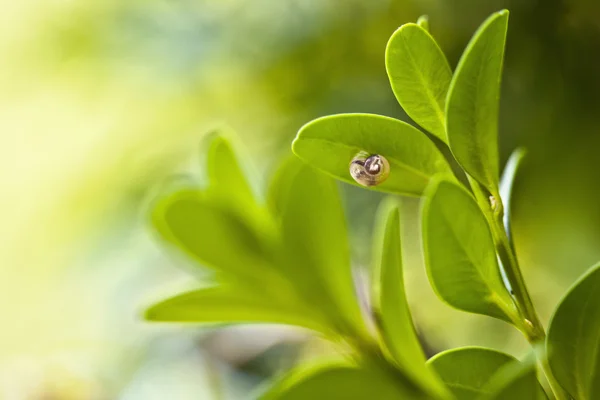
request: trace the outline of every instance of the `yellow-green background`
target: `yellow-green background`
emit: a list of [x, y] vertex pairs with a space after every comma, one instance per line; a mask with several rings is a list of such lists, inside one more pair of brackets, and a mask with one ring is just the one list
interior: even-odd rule
[[[454, 65], [476, 26], [492, 11], [509, 7], [511, 14], [501, 107], [501, 157], [504, 161], [515, 146], [526, 146], [530, 155], [516, 186], [515, 230], [518, 252], [539, 311], [546, 322], [565, 288], [600, 257], [600, 7], [594, 0], [143, 0], [3, 0], [0, 22], [0, 399], [237, 399], [269, 375], [293, 363], [305, 336], [290, 330], [270, 327], [205, 331], [190, 327], [149, 325], [140, 320], [141, 310], [153, 301], [195, 284], [174, 259], [163, 253], [146, 224], [147, 204], [167, 181], [183, 174], [201, 174], [200, 144], [207, 129], [223, 122], [233, 127], [248, 150], [254, 181], [261, 188], [275, 163], [289, 152], [289, 145], [299, 126], [315, 117], [338, 112], [371, 112], [407, 119], [389, 89], [384, 64], [385, 41], [398, 26], [429, 13], [432, 32]], [[451, 310], [434, 297], [422, 270], [416, 226], [417, 201], [408, 199], [405, 206], [406, 243], [411, 250], [406, 280], [415, 318], [429, 352], [466, 344], [489, 345], [519, 354], [525, 343], [501, 322]], [[358, 268], [368, 265], [372, 216], [380, 196], [343, 185], [355, 262]], [[308, 346], [312, 354], [329, 351], [318, 343]]]

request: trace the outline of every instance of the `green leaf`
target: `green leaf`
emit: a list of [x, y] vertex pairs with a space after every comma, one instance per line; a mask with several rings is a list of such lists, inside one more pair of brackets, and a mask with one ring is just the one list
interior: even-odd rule
[[402, 262], [400, 223], [400, 211], [394, 202], [386, 202], [380, 208], [376, 239], [376, 251], [377, 257], [374, 276], [373, 305], [380, 328], [383, 341], [392, 358], [405, 373], [421, 385], [423, 389], [438, 397], [448, 397], [448, 393], [437, 377], [425, 364], [426, 359], [413, 324], [405, 292]]
[[267, 199], [267, 203], [272, 215], [279, 219], [285, 209], [287, 200], [289, 196], [289, 192], [294, 181], [293, 177], [295, 177], [300, 170], [304, 168], [303, 163], [294, 156], [290, 156], [282, 161], [275, 169], [268, 188]]
[[262, 274], [268, 274], [272, 260], [263, 238], [267, 237], [254, 229], [234, 211], [207, 198], [206, 194], [198, 190], [189, 189], [177, 192], [160, 199], [155, 206], [152, 215], [152, 222], [163, 239], [172, 244], [195, 260], [208, 267], [244, 277], [250, 280], [254, 280]]
[[344, 213], [336, 182], [297, 160], [298, 167], [290, 166], [290, 173], [286, 174], [289, 184], [280, 203], [284, 205], [280, 218], [281, 230], [285, 248], [282, 256], [285, 270], [290, 279], [314, 306], [327, 309], [331, 318], [338, 321], [342, 329], [347, 329], [350, 323], [351, 334], [357, 329], [364, 333], [364, 324], [356, 295], [350, 262], [350, 257]]
[[534, 357], [524, 362], [514, 361], [502, 366], [483, 389], [485, 393], [481, 396], [480, 400], [548, 400], [547, 396], [537, 378], [537, 374], [535, 359]]
[[500, 84], [504, 54], [504, 50], [509, 14], [507, 9], [494, 14], [485, 21], [474, 35], [460, 60], [451, 83], [446, 106], [447, 130], [450, 147], [456, 159], [466, 172], [475, 179], [494, 195], [497, 195], [499, 174], [498, 157], [498, 123]]
[[511, 216], [512, 208], [512, 195], [514, 183], [518, 173], [519, 173], [522, 162], [526, 155], [526, 151], [522, 148], [517, 148], [511, 155], [505, 167], [500, 183], [500, 193], [502, 201], [504, 205], [504, 225], [509, 237], [512, 241], [511, 221], [512, 215]]
[[225, 134], [219, 131], [215, 133], [210, 143], [207, 155], [207, 170], [209, 181], [209, 185], [208, 192], [220, 201], [234, 204], [243, 210], [256, 207], [256, 201], [252, 190], [246, 178], [230, 141], [226, 138]]
[[[445, 142], [447, 142], [445, 109], [446, 99], [452, 76], [452, 72], [445, 56], [432, 36], [420, 25], [410, 23], [402, 26], [394, 33], [387, 44], [386, 55], [386, 68], [394, 94], [406, 113], [418, 124]], [[427, 20], [419, 19], [422, 23]]]
[[547, 339], [547, 350], [549, 363], [553, 374], [572, 397], [578, 400], [600, 399], [600, 264], [597, 264], [570, 289], [559, 305], [551, 321]]
[[165, 322], [224, 323], [275, 323], [295, 325], [323, 332], [328, 332], [327, 322], [317, 310], [306, 309], [301, 303], [292, 303], [280, 298], [274, 299], [255, 291], [250, 291], [244, 286], [226, 285], [205, 288], [182, 294], [158, 303], [147, 310], [145, 316], [146, 320]]
[[295, 154], [309, 164], [342, 181], [360, 186], [354, 181], [349, 172], [349, 166], [354, 157], [361, 151], [384, 156], [390, 164], [390, 171], [388, 179], [372, 188], [380, 191], [417, 196], [421, 195], [432, 177], [437, 174], [451, 174], [449, 166], [443, 156], [433, 143], [424, 134], [413, 127], [401, 121], [386, 117], [368, 114], [342, 114], [317, 119], [302, 127], [293, 143], [293, 150]]
[[452, 306], [464, 311], [482, 314], [509, 321], [516, 321], [518, 317], [511, 297], [504, 285], [500, 273], [491, 232], [484, 216], [472, 196], [462, 188], [450, 182], [441, 180], [432, 184], [423, 206], [423, 235], [425, 260], [430, 281], [438, 296]]
[[400, 376], [393, 376], [390, 372], [369, 366], [352, 365], [337, 363], [331, 363], [317, 366], [304, 367], [292, 372], [262, 396], [260, 396], [260, 400], [286, 400], [327, 399], [361, 400], [373, 398], [382, 400], [411, 399], [428, 399], [415, 387]]
[[423, 15], [419, 17], [417, 21], [417, 25], [418, 25], [426, 31], [429, 32], [429, 18], [427, 15]]
[[513, 357], [504, 353], [491, 349], [478, 347], [465, 347], [463, 348], [453, 349], [438, 354], [429, 360], [428, 364], [441, 378], [443, 382], [447, 385], [458, 400], [468, 400], [477, 399], [485, 393], [485, 387], [493, 376], [505, 365], [517, 360]]

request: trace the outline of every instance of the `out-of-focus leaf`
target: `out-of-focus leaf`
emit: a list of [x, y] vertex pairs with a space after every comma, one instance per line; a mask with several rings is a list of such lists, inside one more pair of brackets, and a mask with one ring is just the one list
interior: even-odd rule
[[[286, 174], [290, 181], [288, 190], [283, 195], [285, 199], [280, 221], [285, 253], [282, 257], [286, 272], [294, 284], [299, 287], [309, 302], [313, 302], [314, 306], [329, 310], [330, 317], [339, 324], [352, 326], [351, 332], [358, 330], [364, 332], [364, 324], [355, 291], [354, 282], [352, 275], [344, 212], [336, 183], [330, 178], [303, 164], [292, 174]], [[348, 326], [340, 326], [344, 331]]]
[[547, 339], [547, 346], [548, 360], [553, 374], [573, 398], [580, 400], [600, 399], [600, 264], [597, 264], [570, 289], [559, 305], [551, 321]]
[[408, 115], [418, 124], [445, 142], [447, 142], [445, 109], [446, 99], [452, 76], [452, 72], [445, 56], [432, 36], [428, 33], [426, 28], [416, 24], [409, 23], [400, 27], [392, 36], [387, 44], [386, 55], [386, 68], [392, 88], [397, 99]]
[[296, 156], [290, 156], [278, 165], [272, 177], [268, 189], [267, 198], [267, 202], [270, 212], [278, 219], [284, 211], [290, 188], [294, 181], [292, 178], [303, 168], [303, 163], [298, 160]]
[[537, 374], [535, 358], [534, 357], [524, 362], [514, 361], [505, 365], [493, 376], [489, 382], [483, 389], [484, 394], [479, 398], [482, 400], [548, 400], [547, 396], [537, 378]]
[[477, 399], [485, 393], [485, 387], [493, 376], [504, 366], [509, 363], [518, 361], [513, 357], [504, 353], [492, 349], [477, 347], [465, 347], [463, 348], [453, 349], [438, 354], [428, 361], [428, 365], [439, 375], [443, 382], [447, 385], [458, 400], [472, 400]]
[[207, 155], [207, 170], [209, 181], [208, 192], [217, 198], [221, 201], [238, 205], [242, 209], [249, 209], [253, 211], [256, 204], [255, 198], [251, 187], [246, 178], [230, 141], [224, 134], [219, 132], [214, 134], [210, 143]]
[[328, 399], [361, 400], [373, 398], [384, 400], [406, 399], [423, 400], [430, 399], [408, 381], [397, 375], [393, 375], [388, 371], [370, 366], [352, 365], [336, 363], [322, 365], [305, 367], [291, 373], [276, 384], [265, 394], [259, 398], [263, 400], [302, 400], [311, 399], [315, 400]]
[[512, 299], [504, 285], [500, 274], [493, 241], [487, 221], [472, 196], [465, 190], [449, 181], [434, 182], [429, 190], [423, 206], [423, 241], [426, 265], [430, 281], [438, 296], [452, 306], [464, 311], [487, 315], [508, 321], [516, 321], [517, 313]]
[[451, 83], [446, 106], [447, 130], [450, 147], [457, 160], [467, 173], [485, 187], [492, 195], [497, 195], [499, 174], [498, 157], [498, 124], [500, 84], [509, 11], [503, 10], [492, 15], [485, 21], [474, 35], [460, 60]]
[[418, 25], [426, 31], [429, 32], [429, 18], [427, 15], [423, 15], [419, 17], [417, 21], [417, 25]]
[[377, 257], [374, 276], [373, 303], [374, 308], [380, 328], [383, 342], [394, 360], [405, 373], [421, 385], [424, 390], [431, 393], [437, 397], [443, 397], [447, 398], [449, 394], [444, 386], [435, 375], [425, 364], [426, 359], [414, 327], [406, 297], [404, 283], [401, 245], [400, 222], [400, 213], [397, 205], [393, 202], [386, 202], [381, 207], [379, 213], [379, 220], [375, 245]]
[[289, 324], [308, 328], [327, 333], [326, 325], [319, 310], [308, 310], [301, 302], [293, 303], [263, 296], [255, 291], [251, 292], [243, 287], [225, 284], [218, 286], [201, 289], [181, 294], [161, 302], [148, 309], [145, 314], [146, 320], [165, 322], [222, 323], [236, 323], [253, 322]]
[[172, 244], [203, 265], [254, 280], [262, 274], [267, 274], [270, 269], [271, 257], [261, 234], [252, 228], [235, 212], [207, 198], [205, 194], [198, 190], [187, 189], [174, 193], [158, 201], [152, 213], [152, 222], [164, 240]]
[[514, 182], [520, 170], [521, 164], [527, 152], [522, 148], [517, 148], [511, 155], [505, 167], [500, 183], [500, 193], [504, 206], [504, 225], [509, 237], [512, 237], [511, 227], [512, 197], [512, 193]]
[[449, 166], [441, 153], [425, 134], [413, 127], [401, 121], [386, 117], [368, 114], [341, 114], [317, 119], [303, 126], [293, 143], [293, 150], [296, 155], [311, 165], [342, 181], [360, 186], [354, 181], [349, 172], [349, 166], [354, 157], [361, 151], [370, 154], [377, 154], [386, 158], [390, 165], [389, 177], [381, 183], [370, 188], [381, 191], [416, 196], [421, 195], [432, 177], [437, 174], [451, 174]]

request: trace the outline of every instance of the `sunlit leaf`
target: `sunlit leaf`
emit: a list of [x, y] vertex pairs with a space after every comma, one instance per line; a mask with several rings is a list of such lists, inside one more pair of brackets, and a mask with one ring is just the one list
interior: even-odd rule
[[423, 15], [418, 18], [417, 23], [420, 27], [429, 32], [429, 18], [427, 15]]
[[597, 264], [572, 287], [560, 303], [551, 321], [547, 339], [547, 350], [550, 367], [555, 377], [569, 393], [574, 398], [578, 400], [594, 400], [600, 398], [600, 264]]
[[512, 237], [512, 233], [511, 229], [513, 186], [518, 173], [520, 172], [520, 168], [523, 160], [526, 155], [525, 149], [519, 148], [512, 153], [505, 167], [500, 183], [500, 193], [502, 201], [504, 205], [504, 225], [509, 237]]
[[378, 154], [384, 156], [390, 164], [389, 177], [383, 182], [371, 188], [375, 190], [417, 196], [421, 195], [432, 177], [437, 174], [451, 174], [448, 164], [440, 152], [424, 133], [401, 121], [386, 117], [368, 114], [340, 114], [316, 119], [303, 127], [294, 141], [293, 148], [294, 153], [310, 165], [323, 171], [332, 176], [345, 182], [358, 185], [349, 174], [349, 165], [358, 152], [363, 151], [369, 154]]
[[484, 393], [480, 400], [547, 400], [547, 396], [537, 378], [537, 374], [535, 358], [533, 357], [524, 362], [513, 361], [501, 367], [497, 373], [491, 378], [489, 382], [483, 389]]
[[204, 193], [198, 190], [188, 189], [167, 196], [157, 202], [152, 214], [152, 222], [162, 238], [173, 245], [204, 266], [246, 277], [253, 280], [262, 274], [268, 274], [271, 257], [261, 234], [251, 227], [238, 214], [208, 198]]
[[384, 400], [408, 399], [421, 400], [429, 399], [406, 379], [399, 375], [383, 369], [375, 368], [371, 365], [366, 366], [331, 363], [317, 366], [303, 367], [291, 373], [271, 388], [267, 393], [260, 397], [261, 400], [283, 400], [330, 399], [361, 400], [373, 398]]
[[428, 365], [439, 375], [443, 382], [447, 385], [458, 400], [472, 400], [477, 399], [486, 393], [485, 388], [492, 378], [503, 366], [516, 361], [514, 357], [504, 353], [491, 349], [478, 347], [464, 347], [443, 352], [435, 356], [428, 361]]
[[504, 285], [501, 277], [491, 233], [487, 221], [472, 196], [464, 189], [450, 182], [441, 180], [431, 186], [423, 206], [423, 240], [426, 266], [431, 283], [438, 296], [452, 306], [464, 311], [487, 315], [509, 321], [515, 321], [517, 317], [515, 307], [511, 297]]
[[338, 189], [335, 181], [296, 160], [302, 166], [295, 168], [295, 173], [286, 174], [289, 185], [283, 196], [282, 204], [284, 204], [280, 220], [285, 252], [282, 256], [283, 267], [293, 283], [298, 286], [305, 296], [314, 306], [329, 309], [331, 318], [338, 321], [346, 331], [348, 323], [352, 330], [358, 329], [364, 332], [364, 324], [356, 295], [350, 262], [350, 255], [344, 214]]
[[375, 245], [377, 257], [374, 277], [373, 304], [381, 332], [382, 338], [393, 359], [405, 373], [421, 385], [425, 391], [429, 391], [437, 396], [447, 397], [447, 391], [439, 380], [425, 364], [426, 359], [414, 327], [406, 297], [404, 284], [402, 259], [400, 225], [400, 213], [398, 207], [392, 202], [387, 202], [381, 207]]
[[209, 181], [209, 185], [208, 192], [222, 201], [236, 204], [241, 208], [254, 208], [256, 204], [253, 192], [242, 169], [239, 161], [229, 140], [224, 134], [219, 132], [214, 134], [210, 143], [207, 155], [207, 170]]
[[295, 325], [327, 333], [327, 324], [318, 310], [306, 309], [302, 303], [283, 302], [282, 299], [274, 299], [255, 291], [249, 291], [244, 287], [225, 284], [220, 286], [205, 288], [181, 294], [161, 302], [148, 309], [145, 314], [146, 320], [162, 322], [220, 323], [275, 323]]
[[[447, 142], [445, 109], [446, 99], [452, 76], [452, 72], [445, 56], [432, 36], [420, 25], [410, 23], [402, 26], [394, 33], [387, 44], [386, 55], [386, 67], [392, 88], [397, 99], [408, 115], [418, 124], [445, 142]], [[426, 24], [426, 19], [419, 21]]]
[[500, 85], [509, 12], [505, 10], [494, 14], [485, 21], [474, 35], [460, 60], [451, 83], [446, 106], [447, 130], [450, 147], [460, 165], [492, 194], [497, 195], [499, 174], [498, 157], [498, 124]]

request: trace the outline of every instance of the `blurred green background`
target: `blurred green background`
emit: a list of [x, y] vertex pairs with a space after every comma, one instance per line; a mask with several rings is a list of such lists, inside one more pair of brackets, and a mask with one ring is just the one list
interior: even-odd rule
[[[388, 38], [398, 26], [428, 13], [432, 32], [454, 66], [477, 25], [491, 12], [507, 7], [511, 12], [501, 104], [501, 160], [517, 146], [526, 146], [529, 157], [517, 184], [514, 227], [519, 257], [541, 315], [546, 322], [560, 297], [575, 279], [600, 258], [600, 3], [590, 0], [232, 0], [29, 0], [4, 2], [0, 26], [0, 171], [2, 184], [0, 238], [0, 399], [238, 399], [273, 374], [292, 365], [300, 357], [329, 350], [318, 342], [302, 348], [306, 334], [282, 327], [237, 327], [218, 330], [146, 324], [140, 318], [143, 307], [182, 288], [194, 287], [194, 280], [163, 251], [147, 225], [147, 205], [165, 183], [180, 175], [201, 174], [200, 144], [207, 129], [222, 122], [234, 127], [247, 149], [257, 187], [264, 187], [274, 165], [289, 153], [290, 143], [300, 125], [319, 116], [340, 112], [372, 112], [409, 120], [394, 99], [384, 68], [384, 50]], [[416, 199], [405, 199], [405, 244], [411, 249], [406, 281], [415, 319], [430, 354], [452, 346], [471, 344], [486, 345], [520, 354], [526, 343], [504, 323], [451, 310], [432, 294], [420, 260]], [[356, 268], [368, 269], [373, 212], [382, 196], [343, 184]]]

